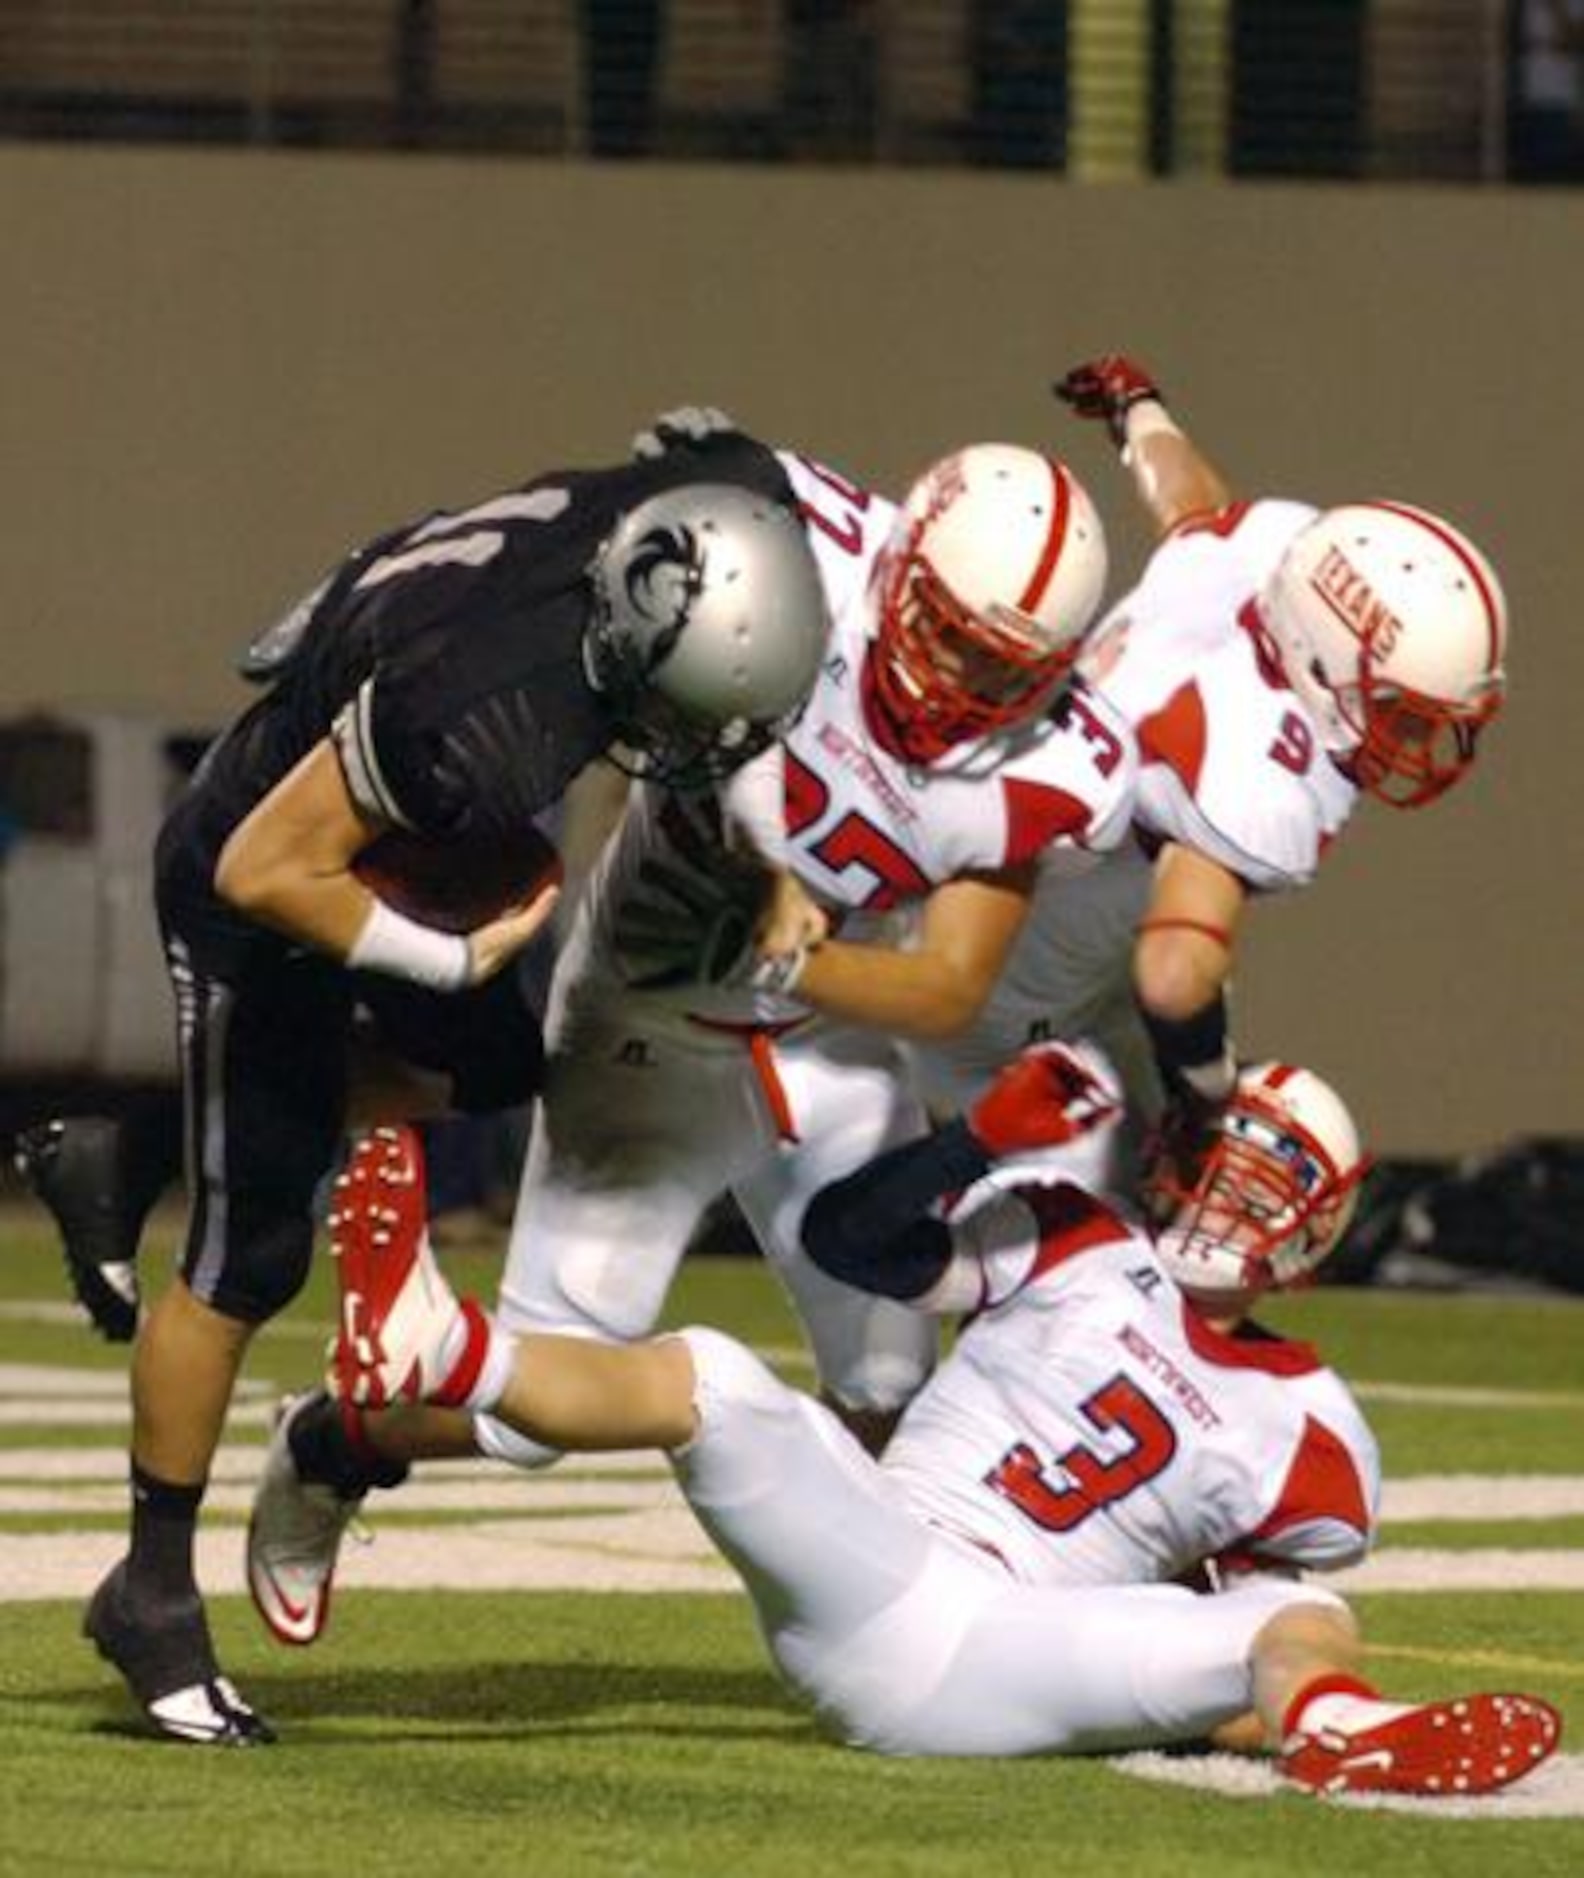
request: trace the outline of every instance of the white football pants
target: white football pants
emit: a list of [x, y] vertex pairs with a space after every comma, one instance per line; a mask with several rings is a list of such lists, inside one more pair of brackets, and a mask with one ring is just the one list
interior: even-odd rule
[[772, 1656], [786, 1678], [842, 1740], [892, 1754], [1001, 1755], [1102, 1749], [1197, 1737], [1252, 1705], [1251, 1649], [1257, 1633], [1277, 1611], [1295, 1603], [1339, 1604], [1333, 1595], [1306, 1585], [1269, 1582], [1206, 1598], [1166, 1585], [1062, 1589], [1017, 1584], [995, 1561], [939, 1533], [910, 1509], [898, 1485], [818, 1402], [782, 1384], [749, 1350], [715, 1330], [693, 1328], [682, 1333], [694, 1360], [700, 1433], [672, 1462], [691, 1508], [746, 1585]]
[[[773, 1070], [797, 1140], [781, 1140], [764, 1078], [743, 1037], [648, 1020], [642, 1002], [608, 986], [608, 996], [575, 996], [559, 1027], [523, 1177], [496, 1314], [503, 1329], [550, 1331], [630, 1340], [652, 1331], [689, 1240], [709, 1204], [729, 1188], [785, 1286], [806, 1328], [822, 1388], [847, 1407], [888, 1410], [904, 1405], [931, 1371], [936, 1326], [919, 1313], [827, 1279], [800, 1249], [802, 1215], [816, 1190], [927, 1126], [894, 1046], [880, 1035], [813, 1023], [773, 1044]], [[545, 1458], [484, 1417], [478, 1435], [486, 1453], [531, 1464]]]

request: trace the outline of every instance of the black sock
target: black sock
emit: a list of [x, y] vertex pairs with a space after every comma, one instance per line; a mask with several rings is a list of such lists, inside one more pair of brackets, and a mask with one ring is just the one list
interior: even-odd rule
[[132, 1462], [130, 1472], [132, 1496], [132, 1535], [127, 1567], [128, 1592], [135, 1596], [161, 1601], [195, 1599], [198, 1595], [193, 1565], [196, 1519], [207, 1485], [179, 1485], [160, 1480]]
[[410, 1469], [403, 1463], [385, 1460], [373, 1450], [356, 1421], [357, 1411], [322, 1393], [299, 1410], [289, 1429], [288, 1442], [300, 1478], [329, 1486], [343, 1499], [359, 1498], [372, 1487], [390, 1488], [405, 1480]]

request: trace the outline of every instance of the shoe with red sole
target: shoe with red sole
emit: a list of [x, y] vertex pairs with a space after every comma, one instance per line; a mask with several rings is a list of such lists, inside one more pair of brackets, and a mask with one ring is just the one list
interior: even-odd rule
[[1383, 1723], [1353, 1731], [1325, 1728], [1291, 1733], [1283, 1745], [1278, 1768], [1286, 1778], [1319, 1794], [1385, 1792], [1432, 1797], [1462, 1798], [1493, 1793], [1530, 1773], [1552, 1755], [1561, 1738], [1561, 1717], [1549, 1703], [1530, 1695], [1483, 1693], [1417, 1706]]
[[365, 1409], [421, 1400], [446, 1407], [463, 1405], [477, 1377], [487, 1341], [487, 1322], [473, 1300], [458, 1301], [438, 1267], [428, 1238], [426, 1187], [421, 1143], [411, 1127], [384, 1127], [360, 1137], [336, 1182], [329, 1220], [331, 1252], [337, 1263], [341, 1315], [328, 1380], [334, 1394]]

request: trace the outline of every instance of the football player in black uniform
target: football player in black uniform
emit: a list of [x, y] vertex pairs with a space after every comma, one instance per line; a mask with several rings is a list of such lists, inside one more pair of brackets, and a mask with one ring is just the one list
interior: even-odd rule
[[687, 788], [722, 777], [767, 744], [800, 704], [818, 669], [828, 621], [820, 580], [782, 472], [769, 452], [744, 437], [739, 448], [712, 451], [706, 483], [682, 450], [604, 470], [553, 474], [466, 510], [433, 514], [361, 548], [251, 653], [268, 689], [213, 745], [158, 836], [157, 903], [177, 1004], [193, 1211], [180, 1273], [139, 1325], [132, 1366], [131, 1546], [89, 1602], [84, 1632], [123, 1676], [160, 1734], [189, 1742], [247, 1746], [273, 1737], [218, 1666], [192, 1564], [196, 1519], [240, 1364], [254, 1329], [288, 1304], [306, 1277], [314, 1234], [313, 1197], [338, 1157], [347, 1120], [353, 1007], [365, 1006], [407, 1063], [449, 1075], [452, 1107], [494, 1110], [526, 1099], [541, 1070], [539, 1030], [507, 968], [546, 920], [552, 888], [460, 935], [430, 927], [376, 898], [354, 867], [361, 850], [392, 829], [487, 852], [537, 840], [535, 823], [591, 761], [608, 752], [635, 772]]

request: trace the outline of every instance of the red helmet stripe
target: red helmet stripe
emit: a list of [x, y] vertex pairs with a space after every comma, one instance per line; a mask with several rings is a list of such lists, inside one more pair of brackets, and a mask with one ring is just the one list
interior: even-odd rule
[[1377, 507], [1422, 526], [1445, 546], [1464, 567], [1479, 594], [1486, 615], [1489, 650], [1487, 663], [1493, 671], [1499, 666], [1501, 655], [1500, 630], [1501, 609], [1484, 570], [1470, 552], [1469, 545], [1448, 526], [1431, 514], [1408, 505], [1378, 499], [1361, 506]]
[[1035, 612], [1058, 567], [1069, 526], [1072, 507], [1071, 484], [1062, 466], [1046, 458], [1054, 484], [1052, 512], [1042, 553], [1033, 574], [1018, 603], [1020, 610], [1031, 614]]

